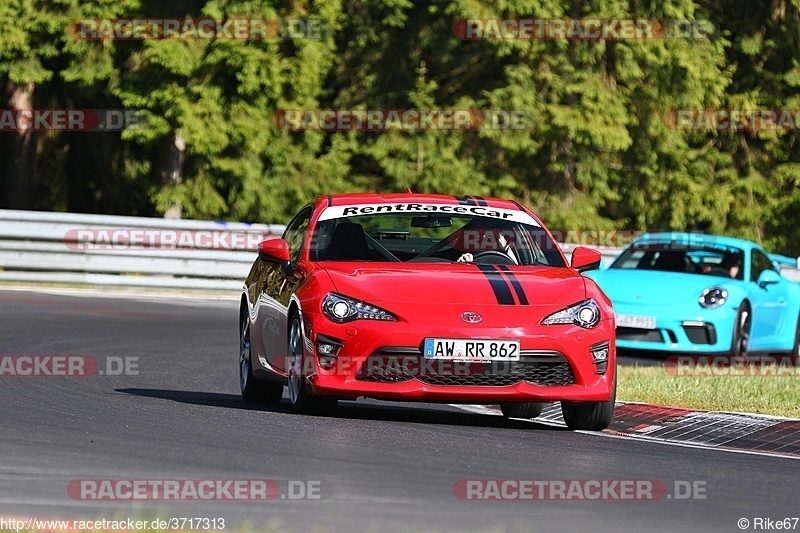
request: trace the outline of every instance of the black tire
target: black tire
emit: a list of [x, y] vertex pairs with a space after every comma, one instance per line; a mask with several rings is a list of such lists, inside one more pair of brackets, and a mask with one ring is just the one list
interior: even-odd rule
[[752, 315], [750, 306], [747, 301], [743, 301], [737, 313], [734, 324], [734, 329], [730, 353], [734, 357], [745, 357], [749, 349], [749, 343], [752, 320]]
[[300, 414], [328, 414], [334, 411], [339, 400], [315, 396], [308, 391], [302, 371], [304, 367], [303, 363], [304, 351], [300, 319], [296, 314], [291, 317], [288, 338], [287, 383], [290, 401], [293, 411]]
[[611, 398], [605, 402], [587, 402], [583, 403], [565, 402], [561, 403], [563, 417], [568, 428], [574, 430], [579, 430], [600, 431], [608, 428], [612, 420], [615, 406], [616, 390], [616, 380], [614, 386]]
[[257, 403], [276, 404], [280, 403], [283, 395], [283, 385], [255, 378], [252, 369], [252, 365], [250, 343], [250, 327], [248, 317], [243, 317], [241, 322], [240, 335], [240, 389], [243, 400], [247, 402]]
[[792, 349], [791, 356], [795, 361], [800, 361], [800, 315], [798, 315], [797, 323], [796, 327], [794, 344]]
[[499, 404], [503, 415], [508, 418], [515, 418], [532, 419], [538, 417], [542, 412], [545, 403], [537, 402], [525, 402], [523, 403], [507, 403]]

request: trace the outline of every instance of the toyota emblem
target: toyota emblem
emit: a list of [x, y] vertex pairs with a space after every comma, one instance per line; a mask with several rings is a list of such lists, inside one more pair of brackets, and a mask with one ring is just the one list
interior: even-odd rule
[[460, 318], [464, 321], [468, 323], [478, 323], [482, 321], [482, 317], [480, 314], [472, 312], [465, 312], [461, 314]]

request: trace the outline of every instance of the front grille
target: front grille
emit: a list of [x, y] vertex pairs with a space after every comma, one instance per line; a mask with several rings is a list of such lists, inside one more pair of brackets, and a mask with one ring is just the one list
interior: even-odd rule
[[653, 342], [663, 343], [664, 341], [662, 334], [660, 330], [648, 330], [636, 328], [618, 327], [616, 330], [616, 335], [617, 339], [622, 340]]
[[384, 348], [371, 355], [361, 366], [356, 375], [357, 380], [384, 383], [397, 383], [417, 379], [425, 384], [452, 386], [488, 386], [497, 387], [513, 385], [523, 382], [543, 386], [554, 386], [575, 384], [575, 378], [570, 366], [563, 355], [556, 352], [522, 351], [520, 361], [510, 362], [473, 363], [456, 363], [440, 360], [425, 360], [418, 349], [400, 348]]
[[474, 373], [470, 372], [465, 375], [444, 374], [432, 375], [422, 375], [418, 379], [424, 383], [435, 385], [470, 386], [504, 386], [515, 385], [522, 381], [541, 386], [554, 386], [575, 384], [575, 379], [569, 364], [565, 362], [537, 363], [513, 362], [515, 363], [498, 363], [503, 368], [495, 368], [496, 363], [477, 363], [484, 368]]

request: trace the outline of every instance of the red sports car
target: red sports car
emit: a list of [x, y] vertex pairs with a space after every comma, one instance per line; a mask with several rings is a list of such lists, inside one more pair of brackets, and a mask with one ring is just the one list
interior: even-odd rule
[[240, 385], [244, 400], [279, 403], [286, 385], [292, 407], [299, 412], [320, 412], [334, 407], [339, 400], [367, 397], [374, 399], [500, 405], [506, 417], [534, 418], [540, 414], [544, 402], [560, 401], [565, 421], [570, 428], [600, 430], [610, 425], [615, 403], [615, 323], [611, 302], [593, 281], [580, 273], [598, 267], [601, 254], [586, 248], [575, 249], [570, 265], [538, 217], [516, 201], [408, 193], [322, 196], [306, 206], [290, 221], [282, 237], [263, 241], [244, 286], [240, 312]]

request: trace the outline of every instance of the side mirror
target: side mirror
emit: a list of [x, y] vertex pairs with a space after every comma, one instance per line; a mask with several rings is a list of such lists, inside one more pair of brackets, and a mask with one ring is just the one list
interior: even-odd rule
[[283, 238], [272, 238], [267, 240], [260, 242], [257, 247], [259, 258], [263, 261], [271, 263], [279, 263], [281, 264], [290, 262], [290, 254], [288, 244]]
[[599, 268], [601, 262], [602, 256], [600, 252], [590, 248], [580, 246], [573, 249], [571, 260], [571, 267], [580, 272], [583, 272]]
[[781, 263], [777, 261], [772, 261], [772, 264], [775, 271], [779, 273], [781, 272]]
[[771, 270], [763, 270], [759, 276], [757, 283], [760, 288], [765, 289], [770, 285], [778, 284], [780, 275], [778, 273]]

